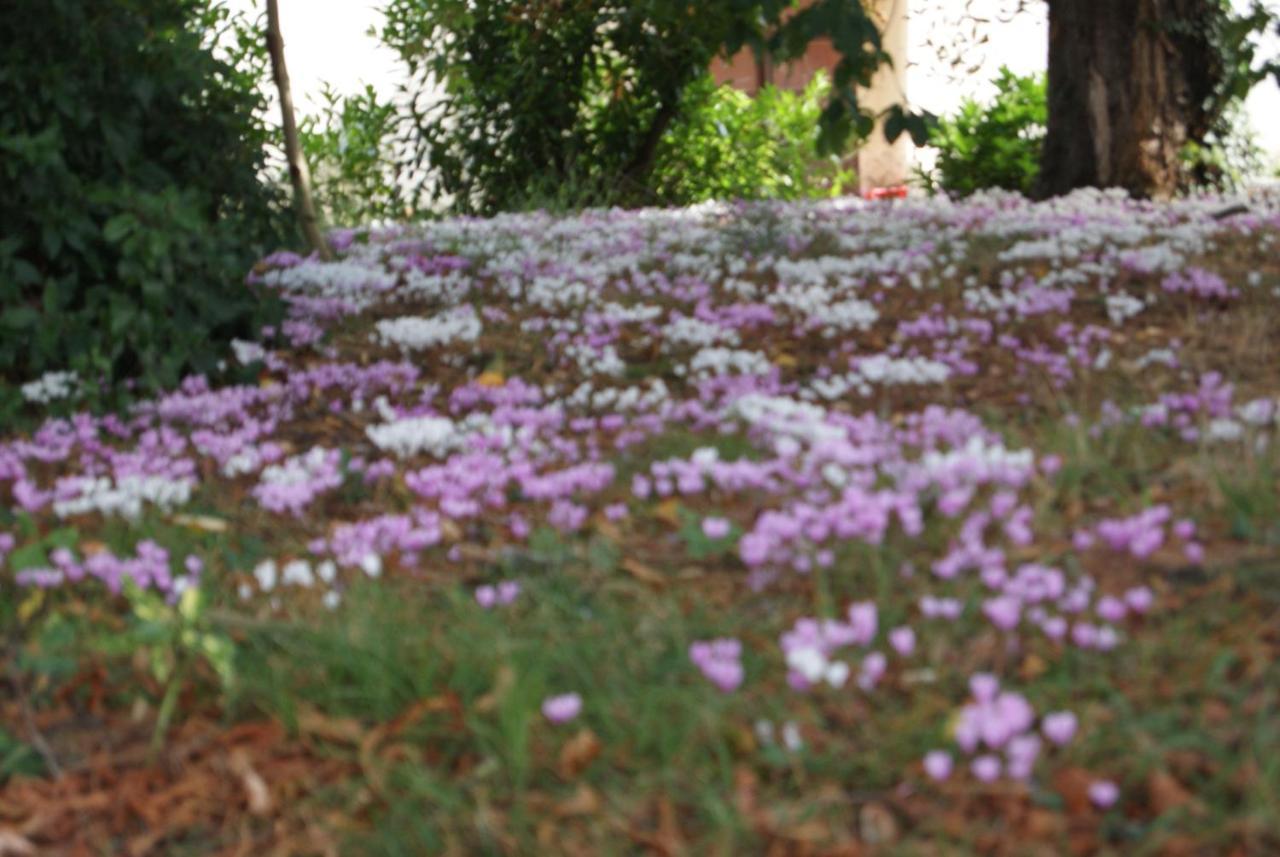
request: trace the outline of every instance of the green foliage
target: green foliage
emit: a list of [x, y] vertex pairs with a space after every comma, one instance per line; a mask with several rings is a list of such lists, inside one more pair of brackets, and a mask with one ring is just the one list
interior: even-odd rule
[[[822, 0], [796, 13], [790, 0], [723, 0], [693, 4], [683, 0], [649, 0], [624, 4], [593, 0], [570, 4], [516, 2], [512, 0], [390, 0], [382, 39], [405, 60], [413, 83], [410, 92], [413, 151], [406, 167], [419, 190], [459, 211], [485, 213], [518, 207], [531, 198], [560, 198], [569, 190], [578, 204], [652, 202], [649, 182], [663, 137], [690, 104], [685, 89], [704, 77], [713, 57], [748, 47], [783, 60], [801, 55], [815, 38], [828, 37], [841, 56], [820, 118], [818, 144], [822, 152], [838, 152], [854, 132], [868, 134], [874, 119], [857, 104], [855, 91], [886, 58], [877, 29], [859, 0]], [[899, 110], [894, 129], [922, 131], [918, 117], [909, 121]]]
[[357, 225], [376, 220], [402, 219], [410, 214], [403, 190], [396, 180], [394, 152], [399, 113], [394, 103], [381, 100], [372, 86], [354, 95], [342, 96], [326, 85], [322, 91], [319, 115], [306, 116], [300, 123], [300, 136], [304, 154], [312, 173], [314, 195], [326, 221], [332, 224]]
[[1240, 188], [1246, 178], [1265, 173], [1266, 167], [1263, 150], [1249, 124], [1242, 100], [1229, 108], [1222, 118], [1200, 143], [1190, 142], [1183, 149], [1182, 156], [1191, 176], [1194, 185], [1208, 189], [1226, 191]]
[[1202, 106], [1203, 126], [1191, 129], [1191, 139], [1183, 153], [1191, 181], [1196, 186], [1220, 190], [1237, 189], [1245, 177], [1265, 172], [1263, 153], [1247, 123], [1243, 102], [1253, 87], [1272, 76], [1280, 84], [1280, 61], [1260, 56], [1259, 35], [1273, 29], [1280, 34], [1280, 16], [1256, 0], [1237, 12], [1229, 0], [1219, 0], [1219, 8], [1204, 28], [1220, 65], [1208, 71], [1213, 81], [1206, 102]]
[[918, 174], [929, 193], [945, 192], [955, 196], [967, 196], [979, 190], [997, 188], [1030, 193], [1039, 173], [1040, 154], [1047, 127], [1046, 81], [1044, 74], [1019, 76], [1003, 66], [995, 82], [997, 93], [989, 104], [966, 98], [955, 116], [940, 120], [928, 142], [938, 149], [938, 159], [932, 172]]
[[717, 86], [708, 75], [685, 88], [682, 116], [661, 140], [650, 185], [656, 198], [665, 204], [687, 204], [713, 199], [796, 199], [836, 195], [846, 190], [855, 177], [838, 156], [821, 157], [818, 150], [818, 122], [830, 84], [824, 76], [819, 74], [801, 94], [766, 86], [755, 98], [729, 86]]
[[[931, 194], [941, 192], [963, 197], [980, 190], [998, 188], [1030, 194], [1039, 175], [1041, 151], [1047, 124], [1047, 93], [1045, 75], [1017, 75], [1003, 66], [995, 82], [996, 96], [988, 103], [966, 98], [955, 115], [939, 121], [928, 142], [938, 149], [938, 161], [930, 172], [917, 171], [917, 177]], [[1237, 187], [1245, 177], [1263, 171], [1262, 153], [1247, 124], [1242, 101], [1269, 65], [1257, 65], [1249, 37], [1257, 23], [1250, 19], [1235, 20], [1235, 28], [1228, 28], [1219, 51], [1233, 71], [1221, 92], [1222, 106], [1212, 108], [1216, 118], [1200, 143], [1188, 143], [1182, 155], [1195, 185], [1223, 190]]]
[[281, 199], [263, 178], [269, 133], [261, 121], [263, 98], [257, 87], [265, 59], [251, 30], [211, 0], [126, 0], [89, 4], [71, 0], [20, 0], [0, 18], [0, 171], [5, 188], [0, 215], [0, 379], [19, 383], [56, 369], [77, 371], [94, 400], [109, 397], [107, 383], [135, 378], [147, 389], [175, 383], [187, 372], [213, 370], [227, 338], [252, 334], [263, 318], [264, 303], [243, 285], [243, 274], [252, 261], [279, 240]]

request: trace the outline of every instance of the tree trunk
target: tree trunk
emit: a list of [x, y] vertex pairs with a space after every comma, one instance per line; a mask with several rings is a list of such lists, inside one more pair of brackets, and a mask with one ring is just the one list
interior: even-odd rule
[[1048, 124], [1038, 195], [1053, 196], [1086, 186], [1124, 188], [1137, 197], [1166, 198], [1185, 186], [1185, 175], [1180, 156], [1186, 142], [1202, 140], [1209, 129], [1206, 109], [1221, 71], [1221, 62], [1209, 38], [1218, 0], [1049, 0]]
[[304, 237], [312, 250], [325, 260], [332, 258], [332, 253], [321, 232], [311, 192], [310, 173], [301, 149], [284, 52], [277, 0], [267, 0], [268, 25], [267, 38], [274, 79], [280, 98], [285, 149], [298, 217]]

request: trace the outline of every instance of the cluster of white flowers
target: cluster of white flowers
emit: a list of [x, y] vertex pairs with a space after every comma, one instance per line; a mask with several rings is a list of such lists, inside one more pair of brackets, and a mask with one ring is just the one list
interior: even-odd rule
[[593, 347], [583, 344], [571, 344], [562, 349], [565, 356], [572, 360], [581, 374], [587, 377], [598, 374], [616, 377], [622, 376], [626, 370], [626, 364], [614, 346]]
[[740, 344], [740, 336], [737, 330], [685, 316], [679, 316], [665, 325], [661, 331], [660, 337], [665, 347], [695, 346], [702, 347], [721, 345], [736, 346]]
[[682, 376], [687, 375], [696, 378], [731, 375], [749, 375], [756, 376], [767, 375], [775, 368], [766, 355], [756, 351], [722, 348], [705, 348], [698, 351], [691, 359], [687, 365], [679, 365], [673, 368], [675, 373]]
[[727, 415], [740, 418], [750, 426], [766, 430], [778, 438], [815, 444], [826, 441], [842, 441], [846, 439], [846, 431], [827, 422], [828, 412], [822, 407], [786, 397], [753, 394], [737, 399], [730, 407]]
[[607, 410], [615, 413], [638, 410], [650, 412], [656, 411], [671, 398], [668, 389], [662, 379], [649, 379], [648, 381], [623, 387], [609, 387], [598, 389], [589, 381], [584, 381], [562, 402], [566, 407], [577, 410]]
[[475, 342], [483, 331], [483, 324], [475, 312], [469, 305], [430, 318], [407, 316], [379, 321], [376, 325], [374, 340], [384, 345], [397, 347], [404, 352], [438, 347], [457, 342]]
[[881, 354], [861, 359], [853, 372], [811, 380], [801, 394], [806, 399], [820, 399], [832, 401], [844, 398], [852, 393], [862, 396], [870, 396], [878, 386], [919, 385], [945, 382], [950, 377], [951, 371], [945, 364], [922, 357], [896, 358]]
[[951, 371], [946, 364], [926, 358], [918, 357], [899, 358], [881, 354], [859, 359], [856, 372], [871, 383], [889, 385], [943, 383], [950, 377]]
[[256, 343], [237, 339], [233, 339], [230, 344], [235, 357], [238, 363], [245, 365], [261, 360], [265, 357], [266, 351], [262, 346]]
[[366, 435], [380, 449], [403, 458], [426, 452], [440, 458], [463, 446], [466, 436], [454, 421], [444, 417], [422, 416], [400, 419], [366, 428]]
[[260, 481], [262, 485], [287, 486], [308, 484], [330, 473], [338, 453], [323, 447], [315, 447], [306, 453], [294, 456], [278, 464], [268, 466], [261, 472]]
[[597, 291], [579, 279], [570, 280], [566, 277], [556, 277], [543, 275], [535, 278], [526, 286], [524, 300], [528, 305], [550, 310], [561, 310], [588, 304]]
[[1166, 348], [1155, 348], [1140, 357], [1134, 364], [1137, 369], [1141, 370], [1153, 365], [1163, 365], [1174, 369], [1178, 364], [1176, 355], [1173, 350]]
[[1114, 325], [1119, 325], [1128, 319], [1134, 317], [1144, 309], [1145, 305], [1143, 301], [1126, 293], [1107, 295], [1105, 300], [1108, 317]]
[[1239, 421], [1223, 418], [1218, 418], [1211, 421], [1207, 430], [1207, 438], [1212, 441], [1237, 441], [1244, 435], [1244, 427]]
[[1015, 292], [1009, 291], [997, 292], [986, 286], [965, 288], [962, 294], [962, 299], [969, 310], [977, 312], [997, 312], [1010, 311], [1016, 309], [1019, 303], [1019, 297]]
[[909, 467], [904, 471], [921, 474], [931, 481], [947, 485], [996, 483], [1015, 486], [1025, 483], [1034, 472], [1035, 458], [1031, 449], [1011, 451], [997, 441], [990, 441], [978, 435], [970, 438], [964, 447], [945, 451], [932, 450], [925, 452], [916, 466]]
[[77, 392], [79, 384], [78, 376], [74, 372], [64, 371], [52, 371], [46, 373], [36, 380], [22, 385], [19, 390], [26, 401], [35, 403], [46, 404], [56, 400], [68, 398]]
[[1237, 409], [1237, 413], [1244, 422], [1254, 426], [1266, 426], [1275, 422], [1280, 415], [1280, 411], [1275, 400], [1268, 398], [1258, 398], [1241, 405]]
[[357, 309], [364, 309], [374, 304], [379, 293], [388, 291], [396, 285], [395, 277], [385, 269], [377, 258], [362, 259], [353, 255], [337, 261], [327, 262], [309, 260], [290, 268], [272, 270], [263, 275], [264, 282], [287, 293], [343, 300]]
[[601, 308], [600, 315], [611, 323], [619, 325], [649, 322], [654, 321], [661, 317], [665, 311], [661, 306], [641, 303], [632, 305], [624, 305], [613, 302], [608, 302]]
[[[431, 274], [412, 268], [404, 272], [404, 284], [397, 291], [397, 295], [436, 302], [441, 302], [447, 305], [457, 305], [465, 299], [476, 281], [464, 271], [451, 271], [441, 274]], [[390, 266], [394, 268], [397, 260], [393, 259]], [[399, 265], [406, 264], [402, 258]]]
[[118, 482], [108, 477], [84, 477], [78, 481], [78, 496], [54, 501], [53, 508], [56, 515], [66, 517], [96, 512], [106, 516], [117, 515], [133, 520], [141, 515], [144, 504], [150, 504], [166, 512], [189, 502], [193, 484], [192, 480], [171, 478], [155, 475], [148, 476], [134, 475], [121, 478]]
[[841, 332], [854, 331], [866, 331], [879, 319], [879, 313], [871, 303], [856, 298], [832, 303], [811, 318], [821, 323], [823, 336], [829, 338]]
[[[253, 569], [253, 576], [261, 592], [269, 593], [275, 590], [277, 585], [290, 586], [308, 589], [313, 588], [318, 582], [329, 588], [322, 597], [322, 603], [330, 610], [335, 609], [341, 603], [341, 595], [337, 589], [333, 588], [337, 575], [337, 565], [331, 560], [322, 561], [313, 567], [309, 561], [302, 559], [290, 560], [281, 569], [274, 560], [267, 559], [261, 562]], [[239, 594], [242, 600], [246, 600], [253, 595], [253, 589], [247, 582], [239, 586]]]

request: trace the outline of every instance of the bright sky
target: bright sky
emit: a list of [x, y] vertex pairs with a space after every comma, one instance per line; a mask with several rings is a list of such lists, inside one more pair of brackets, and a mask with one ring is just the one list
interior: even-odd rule
[[[328, 82], [341, 92], [354, 92], [369, 82], [385, 95], [393, 93], [400, 78], [395, 56], [366, 32], [380, 23], [382, 0], [279, 0], [289, 68], [299, 109], [304, 112], [313, 106], [323, 83]], [[986, 28], [987, 44], [964, 51], [964, 64], [954, 71], [928, 43], [930, 35], [944, 39], [951, 22], [925, 10], [961, 5], [947, 0], [910, 0], [913, 17], [910, 31], [912, 63], [908, 73], [908, 94], [913, 104], [943, 115], [964, 96], [983, 96], [991, 92], [989, 81], [1002, 63], [1021, 73], [1044, 69], [1047, 61], [1047, 30], [1043, 5], [1033, 4], [1033, 10]], [[1273, 162], [1280, 163], [1280, 87], [1269, 81], [1255, 88], [1246, 106], [1253, 126]], [[1014, 0], [970, 0], [964, 5], [979, 17], [995, 17], [1016, 4]], [[262, 6], [261, 0], [229, 0], [232, 9], [247, 10]], [[1267, 46], [1272, 54], [1280, 53], [1280, 40], [1271, 37]], [[980, 65], [978, 72], [967, 74], [969, 66]]]

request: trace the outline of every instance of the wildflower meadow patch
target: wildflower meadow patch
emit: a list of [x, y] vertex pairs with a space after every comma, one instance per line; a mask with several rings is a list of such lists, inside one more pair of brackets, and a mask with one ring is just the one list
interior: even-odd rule
[[1280, 853], [1279, 626], [1280, 208], [1263, 199], [1222, 218], [1221, 198], [1157, 204], [1083, 191], [1045, 204], [999, 193], [952, 201], [715, 204], [686, 209], [512, 215], [338, 233], [336, 262], [277, 253], [248, 276], [285, 300], [287, 319], [226, 355], [258, 380], [224, 387], [198, 376], [117, 416], [75, 412], [78, 378], [53, 373], [22, 388], [39, 427], [0, 440], [0, 594], [13, 692], [0, 707], [0, 852], [9, 828], [34, 848], [89, 843], [113, 853], [237, 853], [1084, 854]]

